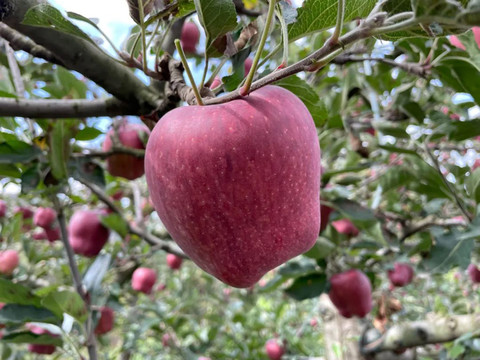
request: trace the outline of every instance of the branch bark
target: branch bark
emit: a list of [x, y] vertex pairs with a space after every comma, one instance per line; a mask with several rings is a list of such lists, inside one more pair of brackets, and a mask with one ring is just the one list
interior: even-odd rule
[[454, 340], [465, 334], [478, 332], [480, 328], [480, 314], [472, 314], [470, 315], [461, 315], [438, 318], [401, 324], [393, 326], [377, 339], [363, 345], [361, 350], [363, 354], [369, 354], [378, 353], [386, 351], [392, 351], [419, 346], [447, 342]]

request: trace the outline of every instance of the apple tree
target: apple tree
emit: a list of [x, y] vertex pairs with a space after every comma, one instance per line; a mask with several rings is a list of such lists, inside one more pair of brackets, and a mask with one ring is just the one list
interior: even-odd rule
[[0, 169], [2, 196], [0, 203], [0, 355], [2, 359], [34, 359], [44, 355], [59, 359], [474, 359], [480, 357], [479, 249], [480, 155], [480, 2], [476, 0], [170, 0], [126, 0], [132, 18], [128, 36], [118, 43], [105, 36], [102, 23], [41, 0], [0, 0]]

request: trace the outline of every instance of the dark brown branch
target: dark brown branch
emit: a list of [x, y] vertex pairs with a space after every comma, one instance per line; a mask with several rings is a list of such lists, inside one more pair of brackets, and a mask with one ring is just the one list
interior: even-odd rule
[[140, 109], [134, 104], [126, 103], [114, 98], [110, 98], [105, 100], [72, 100], [68, 99], [58, 100], [42, 100], [38, 99], [33, 100], [4, 98], [0, 98], [0, 116], [14, 116], [36, 118], [67, 118], [76, 117], [78, 118], [89, 117], [127, 115], [141, 115]]
[[90, 150], [86, 153], [75, 153], [71, 156], [78, 158], [97, 158], [104, 159], [112, 155], [121, 153], [122, 154], [126, 154], [134, 156], [139, 158], [143, 158], [145, 154], [145, 150], [132, 148], [122, 147], [112, 147], [111, 151], [106, 151]]
[[129, 223], [124, 217], [121, 211], [113, 202], [110, 197], [106, 194], [96, 185], [82, 179], [83, 180], [78, 180], [91, 190], [93, 194], [94, 194], [113, 211], [122, 217], [124, 221], [128, 224], [129, 232], [138, 236], [157, 249], [160, 249], [166, 252], [174, 254], [183, 258], [188, 258], [178, 246], [172, 242], [170, 242], [160, 239], [149, 233], [141, 229], [136, 226]]
[[30, 54], [35, 57], [43, 59], [53, 64], [62, 65], [62, 62], [51, 52], [45, 48], [37, 44], [33, 41], [5, 24], [0, 22], [0, 37], [4, 38], [10, 45], [14, 50], [22, 50]]

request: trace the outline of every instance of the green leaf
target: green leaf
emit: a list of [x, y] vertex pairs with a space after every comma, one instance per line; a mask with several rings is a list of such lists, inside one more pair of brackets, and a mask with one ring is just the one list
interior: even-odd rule
[[304, 256], [315, 259], [323, 259], [325, 258], [335, 250], [335, 244], [333, 243], [328, 239], [324, 237], [319, 237], [316, 242], [315, 244], [310, 250], [303, 254]]
[[103, 225], [113, 230], [119, 234], [122, 238], [126, 236], [128, 232], [128, 225], [119, 214], [109, 214], [111, 215], [103, 216], [101, 217], [101, 221]]
[[41, 152], [38, 148], [34, 146], [18, 140], [11, 140], [0, 143], [0, 164], [28, 163], [34, 160], [39, 156]]
[[314, 120], [316, 126], [321, 127], [326, 121], [328, 117], [328, 111], [325, 104], [321, 100], [315, 90], [305, 81], [296, 76], [290, 76], [279, 81], [275, 83], [275, 84], [284, 88], [290, 91], [300, 98], [300, 99], [305, 105], [308, 109]]
[[388, 191], [393, 190], [405, 185], [411, 181], [415, 178], [410, 172], [409, 170], [402, 166], [396, 166], [391, 168], [380, 177], [379, 183], [382, 187], [384, 193]]
[[83, 282], [89, 293], [95, 293], [101, 291], [101, 285], [103, 278], [108, 270], [110, 265], [111, 259], [111, 254], [99, 254], [96, 258], [94, 262], [90, 265], [83, 278]]
[[214, 41], [218, 38], [235, 29], [237, 25], [237, 16], [234, 4], [232, 0], [194, 0], [195, 5], [200, 23], [201, 23], [205, 31], [206, 37], [206, 50], [207, 54], [213, 53], [216, 51], [212, 47]]
[[49, 293], [46, 297], [42, 299], [42, 305], [49, 309], [55, 314], [60, 317], [62, 317], [63, 313], [67, 313], [76, 319], [81, 323], [85, 321], [88, 315], [83, 301], [78, 293], [69, 291], [55, 291]]
[[364, 222], [375, 221], [377, 220], [374, 213], [371, 209], [366, 208], [359, 204], [351, 200], [341, 198], [333, 201], [334, 208], [336, 208], [350, 218], [350, 219]]
[[62, 97], [68, 96], [69, 97], [83, 99], [86, 97], [87, 85], [82, 81], [77, 78], [74, 74], [67, 70], [62, 67], [58, 67], [55, 74], [55, 78], [56, 82], [62, 90]]
[[297, 277], [309, 274], [316, 271], [315, 263], [311, 260], [303, 258], [298, 261], [291, 261], [282, 266], [278, 270], [278, 275], [285, 277]]
[[480, 168], [478, 168], [472, 172], [466, 179], [465, 184], [467, 191], [470, 196], [477, 204], [480, 203]]
[[2, 341], [8, 343], [19, 343], [38, 344], [49, 345], [62, 346], [63, 342], [61, 338], [57, 336], [53, 336], [49, 334], [36, 335], [30, 332], [16, 332], [14, 333], [10, 333], [3, 336]]
[[24, 18], [22, 24], [27, 25], [49, 28], [61, 32], [76, 36], [88, 41], [93, 44], [95, 44], [92, 39], [79, 28], [64, 17], [59, 10], [47, 4], [40, 4], [29, 9]]
[[456, 121], [449, 124], [451, 129], [448, 135], [449, 140], [456, 141], [461, 141], [473, 138], [480, 135], [480, 119], [475, 119], [468, 121]]
[[32, 191], [36, 189], [40, 182], [41, 181], [39, 165], [38, 163], [37, 163], [30, 167], [21, 174], [21, 190], [22, 194], [27, 194]]
[[0, 324], [22, 324], [28, 322], [38, 322], [53, 323], [55, 324], [60, 323], [63, 317], [63, 313], [58, 317], [49, 310], [44, 308], [40, 308], [35, 306], [29, 305], [7, 304], [0, 311]]
[[69, 161], [68, 165], [69, 173], [76, 179], [81, 180], [85, 180], [91, 183], [93, 183], [102, 188], [105, 188], [106, 183], [105, 182], [104, 171], [102, 167], [98, 164], [88, 159], [84, 158], [74, 158]]
[[20, 178], [21, 174], [21, 172], [18, 168], [18, 167], [12, 164], [0, 164], [0, 176], [5, 177], [16, 178]]
[[[289, 26], [289, 41], [291, 42], [312, 33], [322, 31], [331, 27], [335, 26], [338, 6], [338, 0], [305, 0], [300, 8], [297, 9], [297, 21]], [[365, 18], [371, 12], [378, 0], [352, 0], [346, 1], [345, 10], [345, 23], [357, 18]]]
[[55, 178], [59, 180], [67, 177], [67, 160], [69, 159], [70, 151], [70, 141], [72, 134], [71, 125], [72, 127], [72, 121], [68, 120], [56, 121], [53, 130], [49, 135], [50, 147], [49, 156], [52, 172]]
[[295, 279], [294, 283], [284, 291], [289, 296], [298, 301], [317, 297], [325, 291], [327, 283], [326, 274], [321, 274], [315, 273]]
[[0, 279], [0, 302], [17, 304], [22, 305], [32, 305], [37, 307], [41, 307], [41, 302], [40, 298], [31, 293], [29, 289], [19, 284], [12, 283], [11, 281], [4, 279]]
[[79, 131], [78, 131], [76, 135], [75, 134], [75, 139], [81, 141], [87, 141], [92, 140], [96, 138], [103, 133], [99, 130], [95, 128], [91, 127], [86, 127]]

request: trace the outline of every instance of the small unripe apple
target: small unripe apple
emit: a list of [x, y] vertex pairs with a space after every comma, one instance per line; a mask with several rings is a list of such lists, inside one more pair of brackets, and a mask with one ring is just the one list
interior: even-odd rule
[[185, 22], [182, 29], [181, 36], [181, 44], [184, 52], [188, 54], [192, 54], [196, 53], [196, 47], [199, 41], [200, 36], [200, 32], [198, 28], [195, 23], [191, 22]]
[[467, 271], [470, 278], [473, 283], [480, 283], [480, 271], [476, 265], [474, 264], [470, 264], [468, 267]]
[[250, 57], [246, 59], [244, 63], [244, 71], [246, 77], [248, 73], [249, 73], [253, 63], [252, 57], [251, 59]]
[[[54, 345], [32, 344], [28, 344], [28, 351], [32, 353], [49, 355], [55, 352], [56, 346]], [[53, 337], [57, 336], [52, 334], [49, 331], [41, 327], [31, 324], [26, 324], [26, 326], [29, 330], [31, 332], [36, 335], [49, 334], [53, 336], [51, 337]]]
[[132, 276], [132, 287], [134, 290], [142, 292], [146, 294], [150, 294], [155, 283], [157, 279], [156, 273], [154, 269], [142, 267], [141, 268], [137, 268], [134, 272]]
[[1, 200], [0, 201], [0, 217], [5, 217], [7, 209], [7, 205], [5, 201]]
[[57, 216], [56, 211], [51, 208], [43, 208], [41, 207], [36, 210], [34, 215], [33, 220], [34, 225], [47, 229], [47, 228], [51, 228]]
[[51, 229], [45, 229], [45, 234], [46, 232], [47, 239], [49, 242], [53, 242], [61, 239], [61, 235], [60, 228], [58, 227]]
[[15, 250], [6, 250], [4, 251], [0, 251], [0, 273], [6, 275], [11, 275], [15, 269], [16, 269], [19, 264], [19, 259], [18, 252]]
[[320, 231], [321, 233], [327, 227], [330, 215], [333, 211], [333, 209], [332, 208], [325, 205], [320, 205], [320, 216], [321, 220]]
[[14, 210], [14, 214], [16, 214], [21, 213], [23, 219], [28, 219], [32, 218], [34, 213], [33, 212], [32, 210], [26, 207], [20, 206], [21, 207], [16, 207]]
[[222, 82], [220, 78], [221, 77], [216, 76], [210, 86], [211, 89], [215, 89], [216, 88], [222, 84]]
[[320, 152], [318, 136], [312, 117], [301, 100], [288, 90], [275, 86], [265, 86], [243, 98], [218, 105], [181, 107], [168, 112], [156, 125], [147, 145], [145, 160], [146, 177], [150, 195], [160, 218], [171, 236], [188, 256], [202, 269], [233, 287], [247, 288], [256, 283], [266, 272], [307, 251], [315, 244], [320, 229]]
[[342, 219], [332, 222], [332, 226], [335, 228], [338, 233], [343, 234], [344, 234], [350, 237], [354, 237], [358, 235], [359, 231], [355, 226], [350, 220], [345, 218], [346, 219]]
[[88, 257], [94, 257], [99, 253], [107, 241], [109, 236], [109, 230], [101, 224], [99, 211], [81, 210], [74, 213], [70, 220], [68, 229], [69, 241], [75, 253], [81, 255]]
[[167, 264], [172, 270], [175, 270], [180, 269], [181, 265], [182, 265], [183, 259], [173, 254], [167, 254], [166, 258]]
[[351, 318], [353, 316], [357, 316], [361, 318], [367, 315], [372, 310], [372, 290], [370, 281], [364, 273], [356, 269], [352, 269], [345, 272], [333, 275], [330, 279], [330, 285], [329, 296], [332, 302], [336, 307], [341, 315], [347, 318]]
[[397, 287], [402, 287], [408, 285], [412, 280], [414, 275], [414, 271], [410, 265], [405, 263], [394, 263], [394, 270], [388, 270], [388, 276], [391, 284]]
[[271, 339], [266, 342], [265, 346], [265, 350], [268, 357], [272, 360], [281, 360], [281, 359], [285, 352], [285, 349], [282, 344], [279, 343], [277, 339]]
[[101, 335], [110, 332], [113, 328], [115, 315], [113, 309], [109, 307], [105, 306], [100, 308], [100, 317], [98, 321], [97, 325], [95, 329], [95, 334]]
[[[146, 137], [151, 132], [144, 124], [132, 124], [125, 121], [122, 121], [116, 130], [112, 129], [107, 132], [102, 148], [106, 152], [111, 150], [114, 144], [115, 137], [118, 136], [118, 140], [121, 146], [136, 149], [146, 149], [141, 136], [144, 133]], [[119, 153], [109, 156], [106, 161], [107, 163], [107, 169], [110, 174], [114, 176], [119, 176], [131, 180], [141, 177], [144, 173], [144, 159], [133, 155]]]

